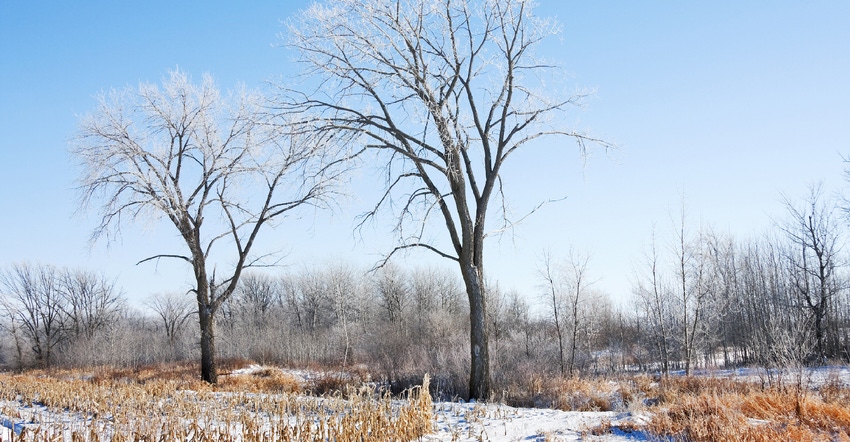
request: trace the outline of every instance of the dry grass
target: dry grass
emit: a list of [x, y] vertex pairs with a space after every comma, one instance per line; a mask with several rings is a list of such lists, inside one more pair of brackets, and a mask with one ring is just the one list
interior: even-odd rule
[[305, 386], [303, 382], [294, 376], [279, 369], [271, 367], [265, 367], [260, 370], [245, 374], [239, 375], [235, 375], [221, 376], [218, 387], [219, 390], [236, 392], [241, 391], [259, 393], [292, 393], [296, 394], [304, 392]]
[[[237, 373], [234, 365], [215, 388], [197, 380], [197, 366], [192, 363], [121, 370], [108, 370], [36, 372], [18, 376], [0, 375], [0, 414], [17, 423], [28, 423], [23, 440], [41, 441], [54, 440], [60, 435], [74, 441], [127, 440], [242, 440], [246, 441], [357, 440], [415, 440], [432, 430], [434, 418], [427, 380], [400, 401], [365, 385], [370, 376], [361, 370], [353, 373], [326, 372], [306, 380], [280, 369], [270, 367]], [[615, 431], [643, 431], [662, 440], [703, 441], [850, 441], [850, 388], [835, 376], [813, 389], [765, 385], [754, 380], [700, 376], [659, 378], [641, 375], [621, 378], [532, 378], [528, 387], [505, 390], [505, 400], [520, 406], [516, 401], [574, 411], [632, 411], [650, 418], [645, 427], [638, 428], [632, 423], [607, 423], [588, 430], [588, 435], [602, 435]], [[481, 418], [472, 413], [464, 419], [471, 422]]]
[[383, 441], [414, 440], [432, 431], [433, 411], [426, 377], [422, 386], [409, 391], [403, 400], [396, 400], [369, 387], [349, 388], [347, 392], [318, 397], [291, 394], [303, 388], [295, 379], [276, 369], [261, 370], [247, 375], [225, 377], [222, 385], [214, 388], [194, 379], [186, 380], [179, 370], [169, 370], [157, 377], [151, 374], [157, 370], [152, 368], [125, 373], [105, 371], [90, 377], [71, 372], [48, 374], [0, 375], [0, 400], [4, 401], [0, 413], [13, 423], [26, 424], [16, 440], [40, 441], [63, 440], [83, 441], [176, 440], [304, 441], [315, 440], [356, 441], [364, 440]]
[[721, 379], [707, 377], [668, 378], [660, 383], [658, 389], [661, 394], [658, 406], [653, 408], [648, 430], [655, 435], [671, 436], [678, 440], [701, 441], [771, 441], [784, 440], [807, 441], [850, 441], [850, 390], [846, 387], [835, 384], [816, 390], [763, 387], [743, 380]]
[[[514, 405], [534, 404], [569, 411], [627, 411], [649, 416], [649, 421], [643, 430], [659, 440], [698, 441], [850, 441], [850, 388], [836, 377], [829, 378], [826, 382], [813, 389], [789, 386], [769, 386], [757, 381], [739, 378], [700, 376], [659, 378], [644, 375], [621, 378], [579, 377], [563, 379], [536, 378], [532, 380], [531, 391], [518, 389], [507, 390], [506, 400]], [[630, 423], [613, 425], [610, 421], [602, 424], [589, 430], [589, 435], [603, 435], [617, 430], [628, 433], [639, 429]]]
[[603, 378], [569, 378], [556, 381], [553, 386], [553, 408], [568, 411], [613, 411], [622, 410], [632, 398], [631, 387], [628, 383], [611, 381]]
[[564, 411], [623, 411], [631, 408], [640, 396], [638, 377], [630, 378], [579, 377], [565, 378], [547, 378], [540, 376], [533, 378], [528, 386], [510, 386], [503, 391], [500, 400], [510, 406], [525, 407], [541, 407], [558, 409]]

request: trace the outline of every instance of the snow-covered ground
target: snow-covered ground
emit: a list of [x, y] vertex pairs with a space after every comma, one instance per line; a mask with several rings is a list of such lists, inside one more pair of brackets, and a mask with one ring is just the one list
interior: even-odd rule
[[[434, 406], [435, 425], [433, 433], [424, 437], [422, 441], [439, 442], [491, 441], [495, 442], [532, 441], [645, 441], [651, 439], [649, 435], [641, 430], [651, 417], [645, 409], [639, 406], [633, 411], [611, 412], [567, 412], [549, 409], [517, 408], [499, 404], [469, 402], [436, 402]], [[36, 429], [38, 422], [59, 423], [66, 429], [73, 428], [78, 430], [86, 427], [87, 417], [77, 413], [51, 410], [38, 404], [24, 401], [0, 401], [0, 441], [11, 440], [12, 432], [20, 433], [23, 428]], [[850, 367], [823, 367], [814, 369], [774, 371], [751, 369], [712, 371], [698, 374], [707, 376], [744, 378], [764, 382], [780, 382], [787, 385], [799, 382], [806, 387], [815, 389], [825, 384], [839, 383], [850, 386]], [[291, 374], [306, 382], [320, 374], [307, 371], [292, 371]], [[249, 374], [267, 368], [252, 366], [231, 374]]]
[[[611, 441], [641, 441], [648, 440], [647, 436], [639, 431], [625, 432], [617, 427], [641, 427], [648, 417], [626, 413], [604, 412], [567, 412], [549, 409], [514, 408], [495, 404], [465, 403], [435, 403], [436, 432], [424, 438], [425, 441], [490, 441], [497, 442], [530, 441], [575, 441], [582, 440]], [[613, 426], [610, 432], [594, 435], [593, 430], [604, 426]]]
[[[434, 404], [435, 420], [435, 432], [424, 437], [422, 441], [443, 442], [490, 441], [494, 442], [535, 441], [642, 441], [649, 440], [645, 434], [639, 431], [624, 432], [616, 427], [622, 425], [641, 425], [646, 421], [646, 416], [609, 412], [566, 412], [548, 409], [515, 408], [497, 404], [440, 402]], [[39, 425], [35, 422], [52, 423], [61, 423], [65, 429], [83, 430], [86, 426], [86, 418], [78, 414], [63, 411], [53, 412], [42, 406], [35, 405], [27, 406], [19, 402], [0, 401], [0, 407], [6, 413], [15, 408], [16, 416], [0, 415], [0, 441], [12, 440], [12, 430], [18, 435], [26, 427], [34, 430]], [[602, 434], [593, 434], [593, 430], [604, 424], [613, 426], [612, 431]]]

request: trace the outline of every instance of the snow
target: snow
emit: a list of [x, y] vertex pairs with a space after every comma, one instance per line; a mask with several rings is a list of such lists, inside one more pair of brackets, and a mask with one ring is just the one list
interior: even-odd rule
[[[498, 442], [529, 441], [572, 441], [585, 440], [608, 441], [644, 441], [649, 440], [648, 436], [640, 431], [627, 432], [616, 428], [621, 425], [634, 426], [641, 426], [648, 420], [648, 416], [609, 412], [567, 412], [549, 409], [515, 408], [497, 404], [440, 402], [435, 404], [436, 424], [436, 432], [425, 437], [424, 441], [489, 441]], [[594, 435], [590, 431], [603, 424], [610, 424], [613, 428], [610, 434]]]
[[[618, 425], [640, 426], [648, 420], [648, 416], [609, 412], [566, 412], [549, 409], [516, 408], [498, 404], [440, 402], [434, 404], [435, 422], [435, 432], [421, 439], [426, 442], [453, 441], [457, 442], [474, 441], [506, 442], [511, 441], [575, 441], [582, 440], [605, 441], [645, 441], [649, 439], [647, 435], [639, 431], [628, 432], [618, 429]], [[86, 416], [65, 411], [52, 411], [41, 405], [10, 401], [0, 401], [0, 407], [4, 412], [0, 417], [0, 440], [11, 440], [12, 428], [17, 435], [25, 426], [35, 430], [39, 423], [61, 423], [66, 432], [72, 428], [82, 430], [86, 425]], [[604, 424], [615, 427], [609, 434], [591, 435], [591, 430]]]
[[[434, 432], [421, 439], [427, 442], [449, 442], [483, 441], [502, 442], [527, 441], [647, 441], [652, 439], [650, 435], [641, 430], [651, 417], [644, 408], [614, 412], [585, 412], [532, 408], [517, 408], [495, 403], [469, 402], [435, 402], [434, 407]], [[81, 429], [86, 426], [87, 416], [66, 411], [51, 410], [38, 404], [24, 401], [0, 401], [0, 440], [10, 440], [13, 431], [18, 434], [24, 427], [35, 428], [40, 423], [61, 423], [66, 432], [71, 428]], [[716, 377], [730, 377], [757, 381], [790, 383], [800, 382], [810, 388], [818, 388], [826, 384], [850, 385], [850, 368], [844, 366], [770, 372], [762, 369], [717, 370], [695, 374]], [[287, 370], [287, 372], [305, 382], [320, 375], [318, 372]], [[268, 368], [260, 366], [250, 366], [230, 374], [254, 374]]]

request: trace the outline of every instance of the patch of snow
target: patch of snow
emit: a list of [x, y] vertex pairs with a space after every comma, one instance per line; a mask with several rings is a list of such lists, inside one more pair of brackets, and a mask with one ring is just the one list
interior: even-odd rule
[[[508, 442], [519, 441], [571, 441], [586, 440], [609, 441], [649, 441], [648, 435], [640, 431], [621, 430], [619, 426], [629, 428], [642, 425], [648, 420], [646, 416], [612, 412], [567, 412], [550, 409], [517, 408], [494, 404], [440, 402], [435, 404], [436, 432], [423, 438], [424, 441], [438, 442], [447, 441], [469, 442], [476, 441]], [[611, 432], [594, 436], [590, 431], [601, 426], [611, 426]]]
[[247, 367], [242, 368], [234, 370], [229, 373], [231, 375], [250, 375], [264, 371], [267, 368], [256, 364], [252, 364]]

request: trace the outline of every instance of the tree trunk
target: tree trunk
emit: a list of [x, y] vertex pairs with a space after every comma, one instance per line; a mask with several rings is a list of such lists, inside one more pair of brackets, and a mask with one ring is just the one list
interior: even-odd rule
[[199, 320], [201, 336], [200, 347], [201, 345], [201, 372], [202, 380], [211, 384], [217, 384], [217, 371], [215, 359], [215, 354], [214, 311], [207, 305], [199, 304]]
[[578, 308], [580, 291], [581, 289], [580, 282], [577, 282], [575, 297], [572, 301], [572, 311], [573, 318], [572, 339], [570, 352], [569, 367], [568, 373], [572, 378], [574, 374], [575, 362], [575, 358], [577, 351], [577, 340], [579, 325]]
[[470, 312], [470, 328], [471, 362], [470, 371], [469, 394], [470, 399], [487, 400], [490, 394], [489, 351], [488, 336], [486, 324], [486, 302], [482, 274], [474, 265], [461, 263], [464, 280], [469, 300]]
[[560, 324], [557, 305], [555, 307], [556, 299], [555, 301], [554, 290], [553, 292], [553, 305], [555, 309], [554, 314], [555, 325], [558, 342], [558, 357], [559, 361], [560, 373], [563, 377], [566, 371], [564, 358], [564, 354], [563, 333]]

